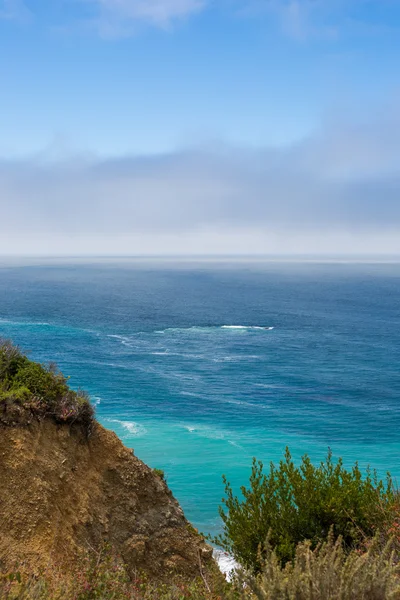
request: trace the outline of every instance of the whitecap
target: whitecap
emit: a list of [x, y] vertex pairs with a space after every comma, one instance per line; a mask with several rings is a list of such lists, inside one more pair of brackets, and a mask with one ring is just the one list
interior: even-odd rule
[[271, 330], [275, 327], [267, 326], [238, 325], [211, 325], [209, 326], [195, 326], [176, 328], [173, 327], [162, 330], [157, 330], [153, 332], [156, 334], [161, 334], [172, 333], [176, 332], [189, 333], [209, 333], [220, 329], [243, 330], [241, 331], [252, 330]]
[[230, 555], [222, 550], [214, 548], [213, 552], [213, 556], [218, 565], [219, 568], [229, 582], [231, 580], [235, 572], [239, 569], [239, 565], [235, 559]]
[[0, 318], [0, 323], [3, 323], [11, 325], [22, 326], [51, 326], [51, 324], [47, 322], [43, 322], [25, 321], [19, 321], [11, 320], [3, 318]]
[[230, 362], [247, 362], [250, 360], [259, 360], [263, 359], [263, 357], [259, 355], [229, 355], [231, 356], [226, 356], [216, 357], [211, 359], [212, 361], [217, 363]]
[[266, 405], [260, 405], [253, 402], [246, 401], [242, 400], [238, 400], [225, 398], [220, 398], [220, 402], [228, 404], [230, 404], [242, 406], [246, 406], [255, 408], [260, 409], [264, 409]]
[[260, 326], [232, 325], [222, 325], [221, 328], [222, 329], [244, 330], [273, 330], [274, 328], [275, 327], [267, 326]]
[[188, 432], [197, 436], [212, 440], [219, 440], [227, 443], [240, 449], [244, 451], [243, 447], [238, 444], [236, 441], [230, 438], [234, 435], [229, 431], [224, 431], [217, 428], [210, 427], [205, 425], [197, 424], [183, 424], [182, 427]]
[[225, 436], [223, 432], [217, 430], [203, 425], [185, 425], [184, 423], [183, 428], [191, 433], [195, 433], [201, 437], [204, 437], [208, 439], [224, 439]]
[[256, 383], [251, 384], [255, 387], [257, 387], [265, 389], [278, 389], [285, 388], [290, 389], [290, 387], [282, 385], [283, 384], [275, 384], [257, 383]]
[[131, 421], [125, 421], [117, 419], [107, 418], [106, 421], [110, 423], [115, 423], [121, 426], [128, 431], [129, 434], [139, 437], [145, 435], [147, 431], [143, 426], [135, 422]]
[[108, 337], [119, 341], [124, 345], [129, 345], [127, 344], [132, 343], [132, 339], [130, 337], [126, 336], [113, 334], [110, 334], [106, 336]]
[[178, 332], [188, 333], [199, 332], [206, 332], [216, 328], [214, 327], [216, 326], [189, 326], [191, 327], [187, 327], [175, 328], [173, 327], [155, 331], [154, 333], [159, 334], [171, 333]]

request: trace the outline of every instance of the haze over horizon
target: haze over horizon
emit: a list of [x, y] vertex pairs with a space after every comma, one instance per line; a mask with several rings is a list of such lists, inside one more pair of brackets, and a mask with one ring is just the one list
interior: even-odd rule
[[209, 255], [400, 254], [400, 72], [398, 68], [400, 44], [400, 0], [219, 0], [0, 0], [0, 255]]

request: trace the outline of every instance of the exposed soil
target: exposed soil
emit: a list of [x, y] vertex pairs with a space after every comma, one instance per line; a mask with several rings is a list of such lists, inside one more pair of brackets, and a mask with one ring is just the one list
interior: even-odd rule
[[107, 542], [121, 557], [131, 574], [143, 571], [157, 579], [166, 579], [177, 573], [189, 578], [200, 574], [200, 561], [205, 569], [212, 565], [211, 548], [205, 544], [185, 518], [182, 510], [163, 480], [125, 447], [116, 435], [95, 423], [89, 439], [81, 428], [57, 424], [50, 419], [34, 420], [29, 424], [13, 426], [0, 425], [0, 567], [4, 570], [11, 570], [17, 562], [25, 570], [36, 573], [55, 564], [66, 573], [73, 573], [81, 552], [90, 549], [97, 551]]

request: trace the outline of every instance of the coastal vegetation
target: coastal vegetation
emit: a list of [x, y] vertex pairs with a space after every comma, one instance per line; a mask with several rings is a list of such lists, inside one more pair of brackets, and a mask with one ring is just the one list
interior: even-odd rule
[[297, 545], [294, 558], [283, 567], [278, 556], [267, 540], [264, 549], [263, 566], [258, 574], [246, 570], [240, 571], [231, 583], [224, 583], [217, 577], [198, 578], [188, 581], [171, 578], [171, 583], [158, 584], [149, 580], [144, 574], [129, 579], [123, 566], [107, 551], [96, 557], [90, 556], [82, 557], [82, 566], [73, 579], [67, 582], [62, 574], [26, 578], [18, 572], [4, 574], [0, 579], [0, 599], [5, 600], [227, 600], [400, 600], [400, 568], [393, 538], [382, 545], [382, 539], [378, 536], [367, 542], [363, 551], [355, 549], [348, 551], [340, 538], [335, 540], [331, 532], [326, 541], [312, 550], [310, 542], [304, 541]]
[[400, 599], [400, 570], [394, 540], [390, 540], [383, 545], [381, 537], [377, 536], [366, 543], [364, 549], [348, 550], [340, 537], [335, 540], [331, 531], [326, 542], [319, 544], [312, 550], [310, 541], [303, 541], [296, 546], [294, 558], [283, 567], [280, 558], [267, 542], [264, 547], [265, 553], [259, 575], [247, 572], [237, 578], [235, 593], [240, 600], [396, 600]]
[[[207, 550], [197, 532], [183, 517], [165, 482], [165, 472], [145, 466], [114, 436], [95, 423], [94, 412], [87, 394], [70, 390], [66, 377], [53, 365], [46, 366], [30, 360], [10, 342], [3, 340], [0, 344], [0, 423], [3, 446], [0, 472], [7, 482], [0, 511], [0, 543], [11, 532], [11, 544], [15, 542], [15, 532], [24, 529], [18, 553], [25, 550], [33, 526], [42, 531], [45, 517], [50, 536], [44, 535], [43, 542], [54, 544], [55, 537], [60, 535], [59, 562], [50, 562], [48, 550], [44, 550], [45, 563], [38, 569], [29, 570], [17, 552], [5, 569], [0, 555], [0, 598], [6, 600], [371, 600], [400, 599], [400, 497], [389, 474], [384, 482], [369, 468], [364, 474], [357, 464], [347, 469], [341, 459], [334, 460], [331, 451], [319, 465], [314, 465], [306, 454], [296, 466], [288, 448], [278, 465], [271, 463], [267, 471], [261, 462], [254, 459], [248, 487], [243, 486], [238, 496], [225, 476], [225, 496], [220, 512], [224, 531], [213, 541], [233, 555], [241, 567], [228, 584], [212, 566], [204, 568], [200, 552]], [[62, 561], [67, 545], [77, 541], [65, 538], [60, 530], [74, 536], [83, 524], [85, 534], [97, 532], [96, 520], [108, 525], [92, 538], [101, 539], [104, 531], [115, 532], [102, 547], [71, 545], [75, 554], [72, 570], [66, 574]], [[64, 506], [66, 523], [60, 521], [53, 533], [51, 517], [55, 503], [58, 517], [72, 488], [75, 505]], [[127, 531], [126, 518], [134, 528], [139, 509], [146, 516], [147, 535]], [[31, 472], [39, 504], [34, 505], [32, 490], [24, 501], [18, 473], [23, 474], [22, 487], [27, 488]], [[41, 435], [33, 457], [17, 456], [29, 452], [37, 430]], [[12, 510], [5, 528], [4, 514], [5, 498]], [[117, 541], [130, 558], [129, 566], [115, 546]], [[183, 553], [186, 557], [186, 573], [177, 572]], [[161, 556], [164, 573], [156, 573], [154, 566]], [[150, 503], [155, 523], [148, 523]], [[79, 435], [64, 435], [66, 430], [76, 431]], [[149, 545], [153, 544], [151, 558], [147, 558]], [[3, 546], [9, 554], [10, 543]]]
[[340, 457], [336, 463], [329, 450], [326, 460], [315, 466], [306, 454], [297, 467], [294, 463], [287, 447], [284, 457], [277, 466], [273, 462], [265, 473], [263, 463], [254, 459], [248, 487], [242, 486], [240, 496], [236, 496], [228, 480], [224, 477], [226, 495], [219, 513], [223, 522], [223, 533], [214, 540], [248, 569], [259, 571], [263, 562], [260, 550], [267, 538], [277, 557], [283, 565], [295, 557], [297, 545], [308, 539], [312, 550], [333, 535], [335, 539], [340, 537], [346, 549], [359, 548], [379, 530], [384, 529], [392, 517], [392, 507], [396, 505], [397, 496], [390, 474], [385, 483], [377, 478], [377, 473], [368, 469], [364, 475], [357, 464], [346, 470]]
[[86, 393], [82, 391], [76, 392], [69, 388], [67, 379], [52, 363], [47, 366], [30, 360], [11, 341], [0, 339], [0, 422], [5, 424], [28, 423], [34, 418], [50, 417], [56, 422], [82, 425], [89, 434], [94, 416], [94, 410]]

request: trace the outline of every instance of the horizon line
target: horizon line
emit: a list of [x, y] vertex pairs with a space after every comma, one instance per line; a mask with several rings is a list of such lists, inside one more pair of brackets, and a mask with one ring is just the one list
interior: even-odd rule
[[23, 260], [30, 261], [75, 261], [153, 261], [166, 262], [170, 261], [183, 262], [197, 261], [204, 262], [257, 262], [328, 263], [368, 263], [395, 264], [400, 263], [400, 254], [368, 254], [364, 253], [342, 254], [323, 253], [319, 254], [310, 253], [300, 254], [192, 254], [141, 255], [137, 254], [128, 255], [124, 254], [120, 255], [82, 254], [77, 255], [65, 254], [56, 255], [44, 254], [31, 255], [21, 254], [0, 254], [0, 261], [19, 261]]

